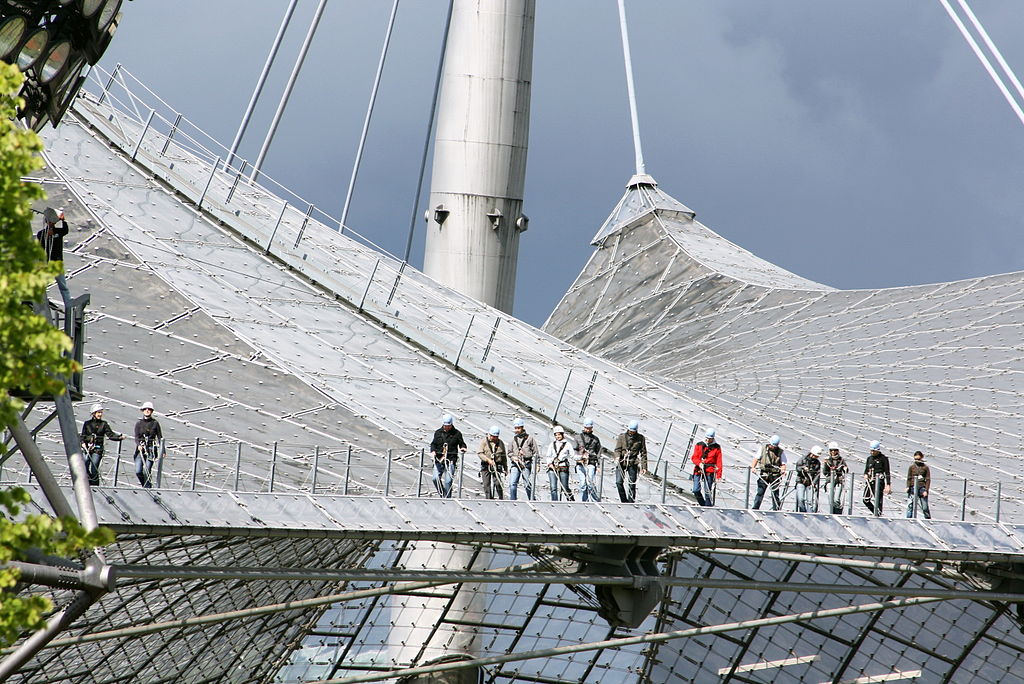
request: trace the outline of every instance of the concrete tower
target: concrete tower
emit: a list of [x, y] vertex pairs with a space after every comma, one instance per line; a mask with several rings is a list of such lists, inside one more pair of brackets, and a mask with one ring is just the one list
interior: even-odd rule
[[528, 227], [522, 208], [528, 142], [535, 0], [455, 0], [446, 53], [435, 143], [424, 267], [424, 272], [436, 280], [506, 312], [511, 312], [514, 296], [519, 234]]

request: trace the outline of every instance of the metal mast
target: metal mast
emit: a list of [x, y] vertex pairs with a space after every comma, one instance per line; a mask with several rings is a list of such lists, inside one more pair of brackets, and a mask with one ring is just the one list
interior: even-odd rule
[[424, 272], [436, 280], [506, 312], [511, 312], [514, 296], [519, 234], [528, 227], [522, 208], [528, 140], [535, 0], [455, 0], [446, 54], [436, 136], [424, 265]]

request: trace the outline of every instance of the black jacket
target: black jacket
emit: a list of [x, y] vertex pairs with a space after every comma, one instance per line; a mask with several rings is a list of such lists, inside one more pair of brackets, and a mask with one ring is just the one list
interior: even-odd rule
[[596, 465], [599, 463], [602, 446], [599, 438], [593, 433], [581, 432], [579, 435], [578, 450], [580, 463], [586, 465]]
[[145, 443], [155, 443], [163, 438], [161, 428], [158, 422], [155, 418], [150, 417], [141, 419], [136, 423], [134, 432], [136, 442], [139, 446]]
[[447, 445], [447, 458], [457, 460], [459, 456], [459, 449], [463, 450], [467, 449], [461, 432], [457, 429], [453, 427], [448, 432], [439, 427], [435, 432], [429, 450], [435, 454], [435, 459], [440, 460], [445, 454], [445, 448]]
[[104, 439], [108, 438], [114, 441], [120, 441], [124, 439], [124, 436], [114, 432], [108, 423], [101, 419], [91, 418], [83, 423], [81, 434], [81, 441], [83, 445], [102, 452], [104, 447]]
[[48, 226], [36, 233], [36, 238], [44, 250], [48, 261], [63, 261], [63, 238], [68, 234], [69, 230], [66, 221], [61, 221], [58, 228], [55, 224], [51, 235], [47, 235]]
[[869, 478], [880, 474], [884, 475], [884, 484], [888, 486], [891, 485], [891, 477], [889, 460], [883, 453], [870, 454], [867, 459], [864, 472]]

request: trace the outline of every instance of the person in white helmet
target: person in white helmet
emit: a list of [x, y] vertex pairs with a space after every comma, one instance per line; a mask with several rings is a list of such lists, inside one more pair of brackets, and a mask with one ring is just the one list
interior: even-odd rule
[[124, 434], [114, 432], [107, 421], [103, 420], [104, 410], [101, 404], [93, 404], [90, 410], [92, 417], [83, 423], [80, 438], [83, 451], [86, 457], [86, 466], [90, 485], [95, 486], [100, 485], [99, 465], [104, 453], [104, 440], [121, 441], [125, 438]]
[[797, 480], [796, 491], [796, 512], [818, 513], [818, 498], [822, 463], [820, 457], [822, 450], [821, 445], [814, 445], [806, 455], [796, 463], [795, 467]]
[[467, 447], [461, 432], [454, 425], [453, 415], [447, 414], [442, 417], [442, 426], [435, 431], [429, 449], [434, 462], [434, 473], [432, 478], [439, 495], [443, 498], [451, 498], [455, 472], [458, 466], [459, 456], [467, 451]]
[[578, 475], [581, 501], [600, 501], [597, 484], [600, 473], [600, 459], [602, 446], [599, 437], [593, 433], [594, 420], [588, 418], [584, 421], [577, 448], [576, 471]]
[[757, 491], [752, 508], [758, 511], [766, 491], [771, 489], [772, 505], [772, 510], [777, 511], [781, 509], [781, 488], [786, 471], [787, 459], [785, 452], [780, 445], [781, 438], [777, 435], [773, 435], [760, 449], [759, 455], [755, 457], [751, 463], [751, 469], [758, 472]]
[[551, 501], [559, 501], [563, 495], [569, 501], [575, 500], [569, 485], [570, 479], [569, 474], [573, 458], [574, 445], [565, 438], [565, 430], [560, 426], [555, 426], [552, 431], [554, 440], [549, 444], [547, 451], [547, 468]]
[[831, 514], [842, 514], [844, 507], [843, 496], [844, 488], [849, 469], [845, 459], [841, 456], [838, 442], [832, 441], [828, 445], [828, 455], [822, 464], [821, 478], [824, 485], [826, 497], [829, 502]]
[[510, 460], [509, 492], [511, 500], [517, 500], [518, 486], [522, 480], [525, 491], [526, 500], [533, 500], [533, 490], [532, 475], [535, 463], [540, 457], [539, 450], [535, 438], [527, 432], [523, 418], [516, 418], [513, 423], [514, 434], [512, 440], [507, 444]]
[[136, 474], [141, 485], [145, 488], [152, 488], [152, 467], [159, 454], [160, 445], [163, 439], [162, 430], [158, 421], [153, 417], [154, 409], [152, 402], [147, 401], [141, 405], [142, 418], [136, 423], [134, 432], [136, 444], [135, 456]]
[[489, 499], [504, 499], [504, 494], [503, 482], [508, 472], [508, 462], [505, 444], [500, 438], [500, 430], [498, 426], [492, 426], [480, 442], [478, 453], [481, 463], [480, 475], [485, 497]]
[[881, 451], [882, 445], [880, 441], [876, 440], [869, 444], [869, 455], [866, 460], [864, 475], [865, 480], [864, 494], [862, 500], [865, 506], [876, 516], [881, 516], [883, 512], [883, 495], [889, 495], [891, 491], [891, 476], [889, 458]]
[[638, 421], [632, 419], [627, 426], [626, 431], [620, 434], [616, 440], [615, 453], [617, 459], [616, 476], [616, 486], [622, 503], [635, 503], [637, 481], [640, 473], [647, 474], [647, 460], [648, 456], [645, 437], [638, 431], [639, 425]]

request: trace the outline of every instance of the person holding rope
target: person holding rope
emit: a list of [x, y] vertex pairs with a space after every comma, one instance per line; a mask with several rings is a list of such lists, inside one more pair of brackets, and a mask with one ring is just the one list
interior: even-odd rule
[[161, 426], [157, 420], [153, 417], [154, 409], [152, 402], [147, 401], [141, 405], [142, 418], [136, 422], [134, 432], [136, 444], [136, 449], [134, 457], [137, 477], [141, 485], [145, 488], [152, 488], [152, 467], [159, 454], [159, 446], [163, 438]]
[[94, 404], [91, 408], [91, 418], [83, 423], [80, 439], [83, 451], [86, 457], [86, 466], [90, 485], [95, 486], [100, 485], [99, 467], [100, 461], [104, 453], [104, 442], [105, 438], [115, 441], [121, 441], [125, 438], [124, 434], [115, 433], [107, 422], [103, 418], [104, 410], [102, 405]]
[[435, 431], [430, 446], [430, 454], [434, 460], [434, 470], [433, 481], [438, 494], [443, 498], [451, 498], [455, 471], [458, 465], [459, 455], [467, 452], [467, 447], [460, 431], [453, 426], [454, 419], [449, 413], [442, 418], [442, 426]]
[[[44, 228], [36, 233], [36, 238], [45, 253], [47, 262], [63, 262], [64, 238], [70, 233], [63, 209], [56, 211], [48, 206], [43, 213], [44, 219]], [[65, 316], [69, 315], [72, 300], [64, 272], [63, 266], [60, 273], [55, 276], [55, 281], [62, 298], [64, 306]], [[56, 225], [60, 220], [60, 227]]]
[[[924, 462], [924, 454], [920, 451], [916, 451], [913, 456], [914, 460], [908, 469], [907, 480], [907, 507], [906, 518], [916, 517], [915, 513], [918, 509], [923, 515], [925, 519], [931, 519], [928, 497], [931, 484], [930, 468]], [[917, 496], [916, 505], [914, 500]]]
[[813, 445], [807, 454], [795, 466], [797, 479], [796, 492], [796, 512], [818, 513], [818, 497], [822, 464], [819, 457], [822, 451], [821, 445]]
[[715, 440], [716, 431], [712, 428], [707, 428], [704, 441], [695, 444], [691, 457], [693, 465], [693, 472], [691, 478], [693, 482], [692, 491], [699, 505], [704, 506], [714, 506], [716, 481], [722, 477], [723, 469], [723, 460], [721, 447]]
[[638, 432], [639, 422], [633, 419], [627, 426], [627, 430], [619, 435], [616, 441], [615, 452], [617, 461], [616, 468], [616, 486], [622, 503], [634, 503], [636, 498], [636, 487], [639, 474], [647, 474], [647, 457], [646, 440], [644, 436]]
[[511, 500], [517, 500], [518, 486], [521, 479], [524, 484], [526, 500], [533, 500], [533, 493], [532, 474], [535, 461], [539, 459], [540, 454], [536, 441], [533, 436], [527, 433], [524, 420], [520, 418], [516, 418], [513, 423], [514, 435], [508, 446], [510, 453], [510, 468], [509, 491]]
[[772, 504], [772, 511], [780, 511], [782, 497], [780, 491], [785, 474], [787, 461], [785, 452], [780, 445], [780, 439], [779, 435], [773, 435], [766, 444], [762, 445], [759, 455], [753, 459], [750, 466], [752, 470], [759, 472], [757, 484], [757, 491], [752, 509], [758, 510], [763, 500], [766, 490], [771, 490]]
[[547, 450], [547, 467], [551, 500], [559, 501], [562, 495], [569, 501], [575, 501], [569, 485], [570, 480], [569, 475], [572, 454], [574, 450], [573, 446], [565, 437], [564, 428], [556, 425], [552, 430], [554, 438]]
[[842, 456], [837, 442], [833, 441], [828, 444], [829, 455], [822, 464], [822, 478], [825, 484], [826, 495], [829, 501], [831, 514], [843, 514], [843, 491], [849, 468]]
[[486, 499], [504, 499], [504, 489], [503, 482], [508, 472], [508, 462], [505, 444], [500, 438], [500, 430], [498, 426], [492, 426], [487, 434], [482, 440], [478, 449], [478, 455], [481, 461], [481, 481]]
[[887, 456], [881, 452], [882, 445], [880, 441], [876, 440], [869, 445], [870, 454], [866, 460], [864, 475], [865, 479], [864, 494], [862, 500], [865, 506], [876, 516], [881, 516], [883, 512], [883, 495], [889, 495], [891, 491], [891, 481], [890, 464]]
[[594, 421], [588, 417], [584, 422], [577, 449], [577, 462], [575, 466], [579, 479], [581, 501], [600, 501], [596, 484], [599, 473], [601, 446], [600, 440], [593, 432]]

